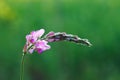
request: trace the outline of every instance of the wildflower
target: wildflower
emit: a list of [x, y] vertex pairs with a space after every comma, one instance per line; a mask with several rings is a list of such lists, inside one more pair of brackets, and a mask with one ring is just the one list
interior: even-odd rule
[[41, 53], [51, 48], [48, 44], [48, 42], [52, 42], [63, 41], [75, 42], [73, 43], [83, 44], [89, 46], [91, 46], [91, 43], [86, 39], [82, 39], [79, 37], [75, 35], [69, 34], [64, 33], [66, 32], [58, 32], [56, 33], [52, 31], [47, 34], [47, 35], [42, 38], [41, 38], [45, 31], [44, 29], [39, 29], [41, 30], [33, 31], [31, 33], [26, 36], [26, 43], [23, 49], [23, 53], [21, 61], [21, 69], [20, 74], [21, 72], [20, 79], [21, 80], [23, 80], [23, 73], [24, 69], [23, 68], [24, 62], [24, 58], [26, 53], [33, 53], [35, 51], [39, 53]]
[[38, 51], [36, 52], [41, 53], [51, 48], [50, 47], [48, 44], [48, 42], [52, 42], [63, 41], [67, 41], [74, 42], [79, 44], [83, 44], [89, 46], [91, 46], [91, 43], [86, 39], [82, 39], [79, 37], [75, 35], [69, 34], [64, 33], [66, 32], [58, 32], [56, 33], [52, 31], [47, 34], [47, 35], [42, 38], [41, 38], [45, 31], [44, 29], [39, 29], [41, 30], [33, 31], [28, 35], [26, 37], [26, 43], [24, 47], [23, 52], [25, 53], [29, 52], [27, 53], [33, 53], [34, 51]]
[[39, 29], [41, 30], [33, 31], [28, 35], [26, 37], [27, 43], [32, 43], [32, 44], [36, 42], [38, 38], [39, 38], [44, 34], [45, 30], [43, 29]]
[[42, 53], [42, 52], [47, 50], [51, 48], [49, 47], [51, 46], [47, 45], [48, 42], [44, 40], [38, 40], [35, 44], [35, 48], [38, 53]]
[[44, 34], [45, 30], [43, 29], [39, 29], [41, 30], [33, 31], [28, 35], [26, 37], [26, 43], [23, 50], [24, 53], [28, 53], [26, 52], [33, 53], [34, 51], [38, 51], [36, 52], [41, 53], [46, 50], [50, 49], [50, 46], [46, 44], [48, 43], [48, 42], [44, 40], [41, 39], [41, 36]]

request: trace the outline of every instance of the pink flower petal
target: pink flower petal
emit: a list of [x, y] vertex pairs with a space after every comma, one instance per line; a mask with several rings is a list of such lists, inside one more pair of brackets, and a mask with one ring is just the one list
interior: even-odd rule
[[35, 37], [39, 38], [40, 37], [44, 34], [45, 30], [43, 29], [39, 29], [41, 30], [36, 31]]
[[26, 39], [28, 43], [29, 41], [31, 36], [30, 35], [26, 35]]
[[40, 48], [38, 49], [37, 50], [38, 53], [42, 53], [44, 51]]
[[46, 36], [47, 37], [55, 35], [54, 34], [54, 32], [53, 31], [49, 32]]
[[47, 50], [51, 48], [49, 45], [47, 45], [45, 46], [46, 50]]
[[38, 47], [44, 46], [47, 45], [48, 42], [44, 40], [38, 40], [37, 42], [36, 40], [35, 46]]
[[44, 40], [38, 40], [35, 44], [35, 50], [39, 53], [40, 53], [44, 51], [50, 49], [50, 46], [47, 44], [48, 42]]
[[46, 41], [50, 42], [54, 42], [56, 40], [54, 39], [49, 39]]

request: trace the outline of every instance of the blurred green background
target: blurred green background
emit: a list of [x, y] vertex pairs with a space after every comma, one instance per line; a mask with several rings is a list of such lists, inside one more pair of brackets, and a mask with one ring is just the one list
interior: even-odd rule
[[65, 32], [75, 34], [83, 38], [88, 38], [93, 45], [92, 47], [88, 47], [74, 44], [75, 43], [64, 42], [60, 42], [50, 43], [51, 47], [51, 50], [47, 51], [40, 55], [36, 53], [26, 56], [24, 76], [24, 80], [120, 80], [120, 48], [119, 44], [120, 40], [120, 0], [0, 0], [0, 56], [0, 80], [19, 80], [19, 73], [20, 63], [22, 52], [23, 47], [25, 43], [25, 37], [29, 32], [43, 28], [45, 29], [47, 34], [50, 31], [61, 32]]

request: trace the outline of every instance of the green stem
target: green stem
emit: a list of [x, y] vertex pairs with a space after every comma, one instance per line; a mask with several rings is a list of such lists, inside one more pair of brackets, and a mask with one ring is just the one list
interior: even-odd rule
[[20, 80], [23, 80], [24, 68], [24, 63], [25, 53], [23, 53], [22, 56], [20, 67]]

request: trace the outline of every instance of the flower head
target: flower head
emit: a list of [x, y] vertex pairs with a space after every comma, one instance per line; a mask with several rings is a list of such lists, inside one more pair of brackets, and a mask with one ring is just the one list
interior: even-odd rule
[[26, 36], [26, 43], [23, 49], [23, 52], [26, 53], [33, 53], [34, 51], [38, 51], [36, 52], [41, 53], [51, 48], [50, 47], [48, 44], [48, 42], [52, 42], [65, 41], [73, 42], [79, 44], [83, 44], [89, 46], [93, 45], [86, 39], [82, 39], [79, 37], [75, 35], [64, 33], [66, 32], [58, 32], [56, 33], [52, 31], [47, 34], [47, 35], [42, 38], [41, 38], [45, 31], [44, 29], [39, 29], [41, 30], [33, 31], [29, 34]]
[[41, 30], [33, 31], [28, 35], [26, 37], [27, 43], [32, 43], [32, 44], [36, 42], [38, 38], [39, 38], [44, 34], [45, 30], [43, 29], [39, 29]]
[[46, 50], [50, 49], [50, 46], [46, 44], [48, 43], [48, 42], [44, 40], [41, 39], [41, 36], [44, 34], [45, 30], [43, 29], [39, 29], [41, 30], [33, 31], [28, 35], [26, 37], [26, 43], [24, 47], [23, 52], [27, 52], [32, 53], [35, 51], [38, 51], [36, 52], [41, 53]]
[[51, 46], [47, 45], [48, 42], [44, 40], [38, 40], [35, 44], [35, 48], [38, 53], [42, 53], [42, 52], [47, 50], [51, 48], [49, 47]]

